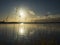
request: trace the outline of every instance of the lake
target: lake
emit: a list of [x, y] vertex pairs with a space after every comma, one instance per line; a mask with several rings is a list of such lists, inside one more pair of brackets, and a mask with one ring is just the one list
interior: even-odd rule
[[55, 23], [57, 24], [27, 24], [21, 23], [19, 24], [0, 24], [0, 45], [60, 45], [60, 24]]

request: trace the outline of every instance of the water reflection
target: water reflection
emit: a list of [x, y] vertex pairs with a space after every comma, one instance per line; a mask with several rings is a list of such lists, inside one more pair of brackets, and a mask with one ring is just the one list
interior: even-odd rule
[[24, 35], [25, 32], [23, 28], [19, 29], [19, 34]]
[[[19, 31], [18, 30], [19, 35], [24, 35], [25, 33], [24, 27], [21, 27], [21, 29], [19, 25]], [[22, 25], [23, 25], [23, 23], [19, 24]]]
[[22, 23], [20, 24], [0, 24], [0, 41], [5, 42], [3, 41], [8, 42], [17, 42], [22, 43], [23, 42], [25, 44], [29, 43], [27, 44], [30, 45], [28, 44], [33, 44], [37, 43], [39, 45], [39, 44], [48, 43], [49, 44], [50, 43], [54, 43], [54, 44], [58, 42], [60, 42], [59, 37], [60, 39], [60, 24], [26, 24]]
[[24, 23], [19, 24], [22, 25], [24, 25]]
[[34, 30], [29, 30], [32, 28], [29, 27], [30, 25], [22, 23], [17, 27], [19, 27], [18, 34], [21, 36], [27, 36], [27, 35], [31, 36], [34, 32]]

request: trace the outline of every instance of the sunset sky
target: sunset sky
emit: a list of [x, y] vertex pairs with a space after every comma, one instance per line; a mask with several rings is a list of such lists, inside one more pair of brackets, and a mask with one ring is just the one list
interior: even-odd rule
[[14, 14], [16, 14], [16, 10], [14, 9], [18, 8], [21, 9], [19, 8], [24, 8], [26, 10], [27, 8], [27, 12], [30, 12], [27, 14], [31, 14], [31, 11], [35, 14], [40, 16], [43, 15], [47, 14], [48, 12], [53, 15], [58, 14], [60, 15], [60, 0], [0, 0], [0, 18], [5, 18], [7, 16], [13, 17], [16, 16], [16, 17], [18, 16]]

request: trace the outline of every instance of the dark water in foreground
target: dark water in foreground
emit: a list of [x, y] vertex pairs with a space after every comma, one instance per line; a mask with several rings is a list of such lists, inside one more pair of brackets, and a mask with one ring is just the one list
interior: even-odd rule
[[26, 24], [20, 23], [22, 24], [0, 24], [0, 45], [60, 45], [60, 24]]

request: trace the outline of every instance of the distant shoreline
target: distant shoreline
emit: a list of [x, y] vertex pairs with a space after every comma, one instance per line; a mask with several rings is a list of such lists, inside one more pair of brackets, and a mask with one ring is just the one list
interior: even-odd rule
[[20, 23], [29, 24], [50, 24], [51, 23], [55, 24], [56, 23], [60, 23], [60, 22], [0, 22], [0, 24], [22, 24]]

